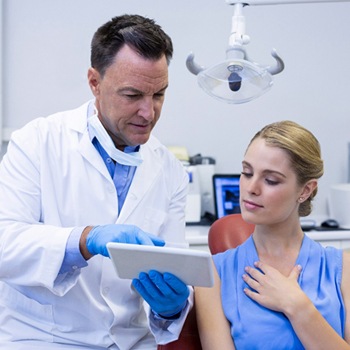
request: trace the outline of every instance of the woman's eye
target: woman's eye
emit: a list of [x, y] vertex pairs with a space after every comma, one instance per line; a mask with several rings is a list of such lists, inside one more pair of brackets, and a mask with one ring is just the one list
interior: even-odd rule
[[272, 185], [276, 185], [280, 182], [274, 180], [266, 179], [265, 182], [266, 180], [267, 184]]
[[247, 173], [249, 172], [242, 171], [241, 174], [242, 175], [249, 178], [250, 177], [254, 176], [253, 175], [252, 173]]

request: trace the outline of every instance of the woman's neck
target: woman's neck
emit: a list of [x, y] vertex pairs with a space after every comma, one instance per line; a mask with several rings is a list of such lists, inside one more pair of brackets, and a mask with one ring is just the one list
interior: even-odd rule
[[276, 225], [270, 226], [256, 225], [253, 235], [254, 242], [259, 258], [262, 262], [266, 263], [277, 269], [283, 274], [288, 275], [291, 270], [295, 265], [302, 243], [304, 236], [299, 221], [295, 224], [288, 225]]

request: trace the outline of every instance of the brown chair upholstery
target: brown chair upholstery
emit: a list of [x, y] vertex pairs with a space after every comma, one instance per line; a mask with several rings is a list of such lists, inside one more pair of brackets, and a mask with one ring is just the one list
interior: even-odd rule
[[[250, 236], [254, 229], [254, 225], [245, 222], [240, 214], [230, 214], [215, 221], [209, 229], [208, 240], [209, 249], [213, 255], [231, 248], [233, 248], [242, 243]], [[165, 345], [158, 345], [157, 350], [202, 350], [198, 332], [195, 311], [195, 306], [189, 313], [179, 337], [179, 339]]]
[[178, 340], [172, 342], [164, 345], [158, 345], [157, 349], [160, 350], [202, 350], [197, 325], [195, 309], [194, 306], [190, 311], [185, 322], [181, 332]]
[[213, 255], [217, 253], [222, 252], [230, 248], [234, 248], [242, 243], [253, 233], [255, 225], [245, 222], [240, 214], [230, 214], [219, 219], [214, 222], [211, 226], [209, 230], [208, 239], [208, 245], [210, 250]]

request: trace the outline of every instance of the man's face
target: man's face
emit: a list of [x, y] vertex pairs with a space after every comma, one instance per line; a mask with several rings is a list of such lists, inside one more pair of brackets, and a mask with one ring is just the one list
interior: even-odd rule
[[159, 119], [164, 99], [165, 91], [168, 85], [168, 67], [165, 55], [160, 60], [150, 60], [142, 57], [128, 46], [126, 45], [117, 53], [113, 64], [108, 67], [103, 77], [93, 68], [89, 68], [88, 75], [89, 85], [96, 99], [96, 107], [98, 111], [98, 115], [101, 122], [113, 140], [116, 147], [123, 150], [125, 146], [134, 146], [145, 143], [149, 138], [152, 130]]

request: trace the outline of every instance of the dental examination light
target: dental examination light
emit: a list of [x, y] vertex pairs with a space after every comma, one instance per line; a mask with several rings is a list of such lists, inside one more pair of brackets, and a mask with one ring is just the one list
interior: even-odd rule
[[194, 60], [194, 55], [192, 52], [188, 57], [186, 63], [188, 70], [197, 76], [199, 86], [207, 93], [211, 96], [225, 102], [238, 104], [250, 101], [258, 97], [270, 89], [273, 83], [272, 75], [279, 73], [284, 69], [284, 64], [281, 58], [277, 54], [274, 49], [271, 53], [277, 64], [273, 67], [266, 67], [250, 61], [246, 52], [244, 45], [248, 44], [250, 40], [249, 36], [245, 34], [245, 19], [242, 13], [244, 4], [237, 2], [234, 6], [234, 13], [232, 19], [232, 25], [231, 34], [229, 38], [229, 45], [226, 51], [226, 60], [218, 64], [207, 69], [198, 65]]
[[232, 27], [229, 39], [229, 44], [226, 51], [226, 60], [218, 64], [208, 68], [201, 66], [194, 61], [194, 54], [192, 53], [187, 57], [186, 64], [189, 71], [197, 76], [199, 86], [207, 93], [211, 96], [221, 101], [236, 104], [248, 102], [260, 96], [269, 90], [273, 84], [272, 76], [283, 71], [285, 64], [274, 48], [271, 52], [272, 57], [276, 60], [274, 66], [262, 66], [250, 60], [244, 46], [248, 44], [250, 40], [249, 36], [245, 32], [245, 19], [242, 13], [245, 5], [262, 5], [285, 4], [316, 2], [345, 2], [350, 0], [266, 0], [249, 0], [242, 2], [238, 0], [226, 0], [227, 4], [235, 6], [232, 19]]

